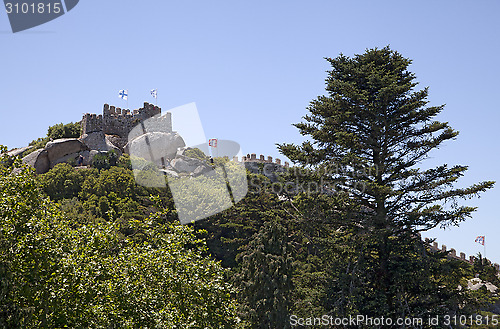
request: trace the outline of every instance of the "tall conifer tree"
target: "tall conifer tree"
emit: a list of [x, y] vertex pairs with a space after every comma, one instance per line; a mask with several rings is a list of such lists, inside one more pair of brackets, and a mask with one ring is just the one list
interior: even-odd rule
[[[350, 273], [349, 291], [357, 291], [358, 296], [347, 296], [353, 305], [340, 307], [344, 309], [363, 310], [374, 315], [405, 315], [432, 312], [441, 307], [441, 312], [446, 312], [443, 302], [448, 303], [448, 310], [462, 303], [451, 297], [456, 292], [457, 282], [449, 282], [446, 292], [438, 278], [441, 267], [428, 255], [416, 233], [438, 227], [456, 225], [470, 217], [475, 208], [461, 204], [459, 199], [468, 199], [492, 187], [494, 182], [486, 181], [464, 188], [455, 188], [455, 182], [468, 170], [466, 166], [445, 164], [431, 169], [421, 169], [417, 166], [426, 158], [431, 150], [439, 148], [444, 142], [455, 138], [459, 134], [446, 123], [434, 119], [445, 106], [427, 106], [428, 88], [416, 90], [415, 75], [407, 69], [411, 61], [388, 47], [381, 49], [370, 49], [351, 58], [343, 55], [327, 59], [331, 66], [326, 82], [326, 94], [312, 101], [303, 122], [294, 125], [309, 139], [300, 145], [278, 144], [280, 151], [297, 165], [313, 169], [321, 175], [321, 186], [348, 196], [349, 202], [338, 204], [337, 228], [355, 236], [357, 268]], [[425, 266], [428, 271], [423, 271], [419, 266]]]

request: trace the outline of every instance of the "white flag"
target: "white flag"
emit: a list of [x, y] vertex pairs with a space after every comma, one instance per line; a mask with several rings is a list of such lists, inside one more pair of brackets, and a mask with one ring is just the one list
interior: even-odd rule
[[120, 90], [119, 93], [119, 97], [122, 99], [127, 100], [128, 98], [128, 90]]
[[157, 89], [153, 89], [152, 91], [151, 89], [151, 93], [152, 97], [156, 99], [157, 97]]

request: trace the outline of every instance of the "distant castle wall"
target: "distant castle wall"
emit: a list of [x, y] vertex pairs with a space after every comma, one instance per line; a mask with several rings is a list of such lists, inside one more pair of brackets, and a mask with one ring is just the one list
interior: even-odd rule
[[[429, 238], [425, 238], [425, 242], [430, 246], [431, 251], [436, 251], [449, 252], [448, 255], [449, 258], [455, 259], [468, 262], [471, 264], [473, 264], [476, 257], [471, 255], [468, 259], [465, 253], [460, 252], [458, 256], [456, 250], [452, 248], [453, 249], [447, 250], [447, 245], [443, 245], [440, 249], [437, 242], [433, 242], [431, 246]], [[260, 163], [277, 165], [281, 167], [282, 165], [281, 160], [277, 157], [273, 163], [273, 159], [270, 155], [266, 158], [264, 155], [260, 155], [258, 159], [256, 154], [252, 153], [242, 157], [241, 162], [249, 164]], [[495, 268], [497, 272], [500, 272], [500, 265], [496, 263], [492, 263], [493, 267]], [[233, 161], [240, 162], [238, 156], [233, 157]], [[284, 161], [284, 167], [287, 168], [289, 167], [289, 163]], [[247, 169], [252, 169], [252, 167], [247, 167]], [[420, 237], [420, 234], [417, 235]]]
[[[452, 248], [453, 249], [447, 250], [447, 245], [442, 245], [440, 249], [437, 242], [433, 242], [433, 243], [434, 244], [430, 245], [430, 240], [429, 238], [425, 238], [425, 242], [431, 246], [430, 247], [431, 251], [436, 251], [449, 252], [448, 257], [451, 258], [468, 262], [472, 264], [473, 264], [476, 257], [474, 256], [469, 256], [469, 258], [467, 258], [465, 253], [461, 252], [460, 253], [458, 257], [457, 254], [456, 250]], [[500, 270], [500, 265], [496, 263], [492, 264], [498, 273]]]
[[[241, 162], [248, 162], [269, 163], [274, 163], [278, 165], [283, 166], [287, 168], [289, 167], [289, 163], [285, 161], [283, 165], [281, 161], [279, 158], [275, 158], [275, 162], [273, 162], [273, 158], [270, 156], [267, 157], [267, 160], [264, 155], [260, 155], [258, 159], [255, 153], [252, 153], [242, 157]], [[240, 162], [237, 156], [233, 157], [233, 161], [238, 162]]]
[[171, 112], [161, 117], [161, 108], [152, 104], [145, 102], [143, 108], [137, 109], [132, 112], [130, 110], [104, 104], [102, 115], [91, 114], [87, 113], [83, 116], [82, 123], [82, 134], [86, 134], [101, 131], [105, 134], [110, 135], [117, 135], [123, 138], [128, 138], [128, 135], [133, 128], [139, 124], [143, 123], [145, 131], [168, 132], [172, 132], [172, 125]]

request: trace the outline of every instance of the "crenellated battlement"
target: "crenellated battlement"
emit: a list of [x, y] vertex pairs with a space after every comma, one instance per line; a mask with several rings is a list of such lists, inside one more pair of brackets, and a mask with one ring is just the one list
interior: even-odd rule
[[102, 115], [99, 115], [87, 113], [83, 116], [81, 123], [83, 129], [83, 134], [94, 132], [102, 131], [103, 122], [102, 117]]
[[94, 132], [102, 132], [108, 135], [117, 135], [123, 138], [128, 138], [128, 135], [134, 127], [145, 121], [146, 131], [172, 132], [172, 127], [171, 112], [161, 117], [161, 108], [152, 104], [145, 102], [142, 108], [136, 109], [132, 112], [128, 109], [124, 109], [106, 104], [103, 107], [103, 114], [99, 115], [86, 113], [83, 117], [82, 122], [82, 134], [86, 134]]
[[150, 118], [154, 116], [161, 115], [161, 108], [152, 104], [145, 102], [143, 108], [137, 109], [133, 111], [133, 116], [136, 118], [142, 119], [144, 120]]
[[[149, 132], [157, 132], [172, 133], [172, 117], [170, 112], [168, 112], [164, 115], [156, 115], [152, 117], [148, 117], [147, 120], [140, 120], [138, 124], [142, 125], [142, 129], [138, 130], [131, 130], [128, 138], [131, 140], [139, 136], [146, 131]], [[133, 119], [138, 119], [135, 115]]]
[[[437, 242], [432, 242], [434, 243], [430, 244], [430, 240], [429, 238], [425, 238], [425, 242], [430, 246], [431, 251], [449, 252], [448, 257], [451, 258], [468, 262], [472, 264], [473, 264], [475, 259], [478, 259], [474, 256], [469, 256], [469, 258], [467, 258], [465, 253], [461, 252], [460, 252], [458, 256], [456, 250], [452, 248], [448, 251], [446, 245], [442, 245], [440, 249], [439, 246]], [[492, 264], [498, 273], [500, 270], [500, 265], [496, 263]]]
[[[289, 167], [289, 163], [285, 161], [283, 165], [281, 161], [279, 158], [275, 158], [275, 162], [273, 162], [273, 158], [270, 156], [267, 157], [267, 160], [264, 155], [260, 155], [258, 159], [256, 153], [252, 153], [242, 157], [241, 162], [248, 162], [269, 163], [273, 163], [287, 168]], [[234, 158], [233, 156], [233, 161], [238, 162], [240, 162], [237, 156], [235, 156]]]

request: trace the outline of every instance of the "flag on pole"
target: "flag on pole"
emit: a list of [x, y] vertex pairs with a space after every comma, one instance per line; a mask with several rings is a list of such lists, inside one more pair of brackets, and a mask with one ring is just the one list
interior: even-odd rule
[[119, 92], [119, 96], [121, 99], [128, 100], [128, 90], [120, 90]]
[[209, 146], [213, 147], [217, 147], [217, 139], [209, 139]]
[[478, 236], [475, 240], [475, 242], [482, 244], [484, 247], [485, 241], [485, 236]]
[[150, 91], [150, 92], [152, 96], [152, 97], [156, 99], [157, 97], [157, 89], [154, 89]]

